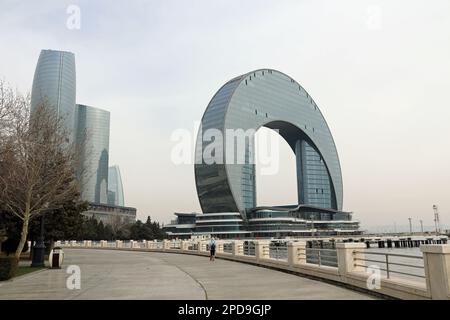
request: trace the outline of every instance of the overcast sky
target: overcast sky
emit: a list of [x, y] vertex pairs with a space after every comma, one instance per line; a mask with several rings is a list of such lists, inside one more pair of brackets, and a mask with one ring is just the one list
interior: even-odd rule
[[[120, 165], [124, 185], [126, 205], [138, 208], [138, 218], [145, 219], [146, 215], [163, 222], [171, 220], [175, 211], [188, 212], [201, 210], [196, 194], [193, 165], [176, 165], [171, 162], [171, 133], [178, 128], [190, 129], [194, 139], [194, 122], [199, 121], [211, 97], [227, 80], [257, 68], [273, 68], [288, 74], [299, 82], [312, 96], [325, 116], [335, 140], [341, 163], [344, 186], [344, 209], [352, 212], [364, 227], [406, 225], [410, 216], [417, 227], [421, 218], [425, 225], [433, 226], [432, 204], [438, 204], [443, 222], [450, 223], [450, 95], [450, 1], [363, 1], [298, 1], [206, 1], [169, 0], [151, 1], [22, 1], [0, 0], [0, 76], [23, 91], [30, 91], [36, 63], [41, 49], [67, 50], [75, 53], [77, 72], [77, 102], [111, 111], [110, 164]], [[283, 141], [280, 154], [282, 167], [278, 175], [258, 177], [258, 204], [296, 203], [296, 180], [294, 155]], [[67, 29], [67, 7], [72, 4], [79, 6], [81, 14], [80, 29]]]

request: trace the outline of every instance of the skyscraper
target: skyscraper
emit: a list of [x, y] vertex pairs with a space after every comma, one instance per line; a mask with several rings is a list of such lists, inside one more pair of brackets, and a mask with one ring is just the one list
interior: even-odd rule
[[[235, 77], [223, 85], [212, 98], [203, 115], [197, 138], [195, 156], [195, 179], [198, 197], [203, 213], [197, 215], [177, 213], [177, 220], [164, 228], [170, 237], [188, 237], [193, 234], [200, 235], [209, 235], [221, 238], [242, 238], [246, 237], [267, 238], [314, 236], [356, 235], [361, 233], [358, 221], [352, 220], [352, 212], [343, 212], [343, 187], [340, 163], [336, 147], [329, 127], [318, 106], [306, 90], [292, 78], [281, 72], [270, 69], [260, 69]], [[261, 126], [276, 130], [290, 146], [296, 158], [298, 204], [292, 205], [258, 206], [256, 196], [255, 159], [255, 133]]]
[[93, 203], [102, 204], [107, 204], [108, 200], [108, 177], [109, 145], [110, 112], [89, 106], [77, 104], [77, 108], [75, 125], [77, 134], [77, 142], [83, 145], [81, 170], [82, 174], [80, 178], [82, 186], [82, 199]]
[[115, 165], [110, 167], [108, 173], [108, 205], [124, 206], [124, 197], [122, 181], [119, 166]]
[[47, 103], [49, 107], [54, 108], [57, 113], [64, 121], [66, 129], [70, 134], [71, 141], [73, 141], [75, 135], [74, 128], [75, 107], [76, 99], [76, 81], [75, 58], [74, 54], [70, 52], [50, 50], [42, 50], [39, 57], [34, 76], [31, 99], [31, 112], [33, 112], [40, 103]]
[[[108, 187], [109, 141], [110, 119], [110, 113], [104, 110], [76, 103], [76, 79], [75, 58], [74, 54], [70, 52], [50, 50], [42, 50], [39, 57], [34, 76], [31, 101], [31, 114], [43, 102], [55, 111], [58, 116], [63, 119], [65, 130], [70, 134], [68, 142], [76, 142], [81, 148], [81, 162], [76, 169], [78, 174], [81, 187], [81, 199], [90, 203], [89, 210], [83, 214], [89, 217], [95, 217], [107, 223], [113, 216], [118, 216], [128, 221], [136, 218], [136, 209], [124, 207], [122, 183], [118, 167], [113, 175], [111, 193]], [[116, 204], [109, 205], [109, 198]]]
[[[199, 200], [204, 213], [225, 212], [243, 212], [257, 206], [256, 196], [255, 167], [253, 160], [254, 149], [253, 136], [249, 137], [250, 143], [245, 143], [245, 150], [240, 150], [245, 156], [245, 163], [211, 163], [210, 158], [204, 158], [210, 154], [204, 151], [211, 145], [208, 141], [203, 141], [202, 133], [212, 129], [221, 132], [224, 137], [229, 130], [255, 131], [262, 127], [278, 130], [279, 134], [287, 141], [296, 156], [298, 195], [298, 204], [316, 206], [324, 209], [343, 210], [343, 190], [341, 170], [338, 155], [331, 132], [320, 110], [312, 98], [300, 84], [290, 77], [276, 70], [265, 69], [253, 71], [235, 78], [226, 83], [214, 96], [207, 107], [203, 116], [196, 146], [195, 176]], [[225, 144], [217, 144], [217, 149], [214, 155], [219, 154], [225, 159], [234, 158], [227, 155], [235, 153], [236, 145], [231, 141], [224, 139], [231, 147]]]

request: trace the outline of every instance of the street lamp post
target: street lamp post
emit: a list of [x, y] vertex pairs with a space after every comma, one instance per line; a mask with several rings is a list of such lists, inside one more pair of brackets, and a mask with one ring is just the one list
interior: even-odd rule
[[423, 224], [423, 220], [420, 220], [421, 230], [422, 235], [424, 233]]
[[409, 222], [410, 234], [412, 234], [412, 218], [408, 218]]
[[31, 267], [44, 267], [45, 265], [44, 259], [45, 255], [45, 247], [46, 249], [44, 242], [44, 214], [42, 214], [40, 221], [40, 234], [33, 248], [33, 255], [32, 260]]
[[440, 229], [439, 214], [437, 205], [433, 205], [434, 214], [435, 230], [437, 236], [440, 232]]

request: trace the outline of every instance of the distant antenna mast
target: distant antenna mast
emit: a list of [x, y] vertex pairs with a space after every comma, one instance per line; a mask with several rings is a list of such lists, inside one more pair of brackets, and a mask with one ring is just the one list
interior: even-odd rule
[[438, 209], [437, 205], [433, 205], [434, 214], [434, 218], [436, 234], [439, 234], [440, 232], [440, 225]]

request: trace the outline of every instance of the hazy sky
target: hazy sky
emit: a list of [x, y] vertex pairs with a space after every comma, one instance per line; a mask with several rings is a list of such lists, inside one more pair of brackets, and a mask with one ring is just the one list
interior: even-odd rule
[[[170, 140], [172, 132], [179, 128], [190, 129], [194, 139], [194, 122], [199, 121], [211, 97], [229, 79], [257, 68], [273, 68], [288, 74], [295, 79], [311, 94], [327, 120], [335, 140], [340, 158], [344, 185], [344, 209], [350, 211], [366, 226], [406, 224], [411, 216], [415, 224], [422, 218], [425, 225], [433, 225], [432, 204], [438, 204], [443, 222], [450, 223], [450, 128], [448, 124], [450, 117], [450, 1], [362, 1], [260, 1], [206, 1], [169, 0], [151, 1], [22, 1], [0, 0], [0, 76], [24, 92], [30, 90], [36, 63], [41, 49], [67, 50], [75, 53], [77, 69], [77, 102], [111, 111], [110, 164], [120, 165], [124, 185], [126, 205], [137, 207], [139, 219], [149, 215], [163, 223], [171, 220], [175, 211], [201, 211], [196, 194], [193, 165], [173, 165], [170, 156], [173, 144]], [[258, 178], [258, 204], [296, 203], [296, 179], [294, 155], [284, 142], [281, 149], [282, 167], [278, 175]], [[67, 9], [72, 3], [81, 9], [81, 29], [67, 29]]]

